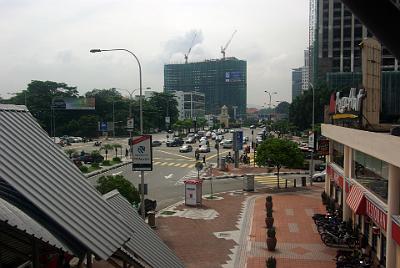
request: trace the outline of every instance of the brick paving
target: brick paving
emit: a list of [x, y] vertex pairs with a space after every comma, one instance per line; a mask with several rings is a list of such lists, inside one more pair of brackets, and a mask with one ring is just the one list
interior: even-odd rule
[[[276, 236], [278, 241], [276, 251], [268, 252], [266, 245], [265, 209], [265, 193], [248, 193], [239, 191], [217, 194], [220, 198], [216, 200], [203, 199], [203, 206], [198, 208], [188, 207], [182, 204], [167, 209], [172, 215], [159, 214], [157, 218], [157, 231], [161, 238], [177, 255], [182, 260], [186, 267], [208, 267], [239, 268], [244, 267], [251, 268], [266, 267], [266, 259], [270, 256], [274, 256], [277, 260], [277, 267], [281, 268], [302, 267], [313, 268], [321, 267], [328, 268], [335, 267], [334, 258], [336, 251], [323, 245], [310, 215], [324, 212], [320, 197], [321, 188], [315, 187], [309, 187], [304, 191], [272, 194], [273, 198], [273, 215], [275, 220]], [[208, 218], [207, 215], [214, 215]]]

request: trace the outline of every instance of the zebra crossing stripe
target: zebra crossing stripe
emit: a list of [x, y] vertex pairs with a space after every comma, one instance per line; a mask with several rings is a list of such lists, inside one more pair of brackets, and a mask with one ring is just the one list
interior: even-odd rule
[[168, 166], [172, 166], [176, 164], [174, 163], [169, 163]]
[[161, 163], [162, 162], [155, 162], [152, 164], [157, 165]]
[[181, 165], [181, 163], [178, 163], [173, 166], [177, 167], [180, 167]]
[[159, 165], [164, 166], [168, 164], [167, 162], [164, 162]]
[[189, 165], [190, 164], [185, 163], [181, 165], [181, 167], [185, 167]]

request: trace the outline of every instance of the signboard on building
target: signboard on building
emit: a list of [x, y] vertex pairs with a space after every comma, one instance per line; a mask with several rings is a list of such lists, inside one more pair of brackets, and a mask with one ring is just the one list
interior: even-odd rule
[[329, 140], [327, 139], [319, 139], [318, 142], [318, 154], [321, 155], [329, 155]]
[[132, 170], [135, 171], [152, 171], [152, 136], [150, 135], [140, 135], [142, 136], [135, 137], [130, 139], [129, 144], [132, 148]]
[[234, 151], [238, 151], [243, 149], [243, 131], [235, 131], [233, 134], [233, 149]]
[[385, 211], [380, 208], [372, 202], [367, 198], [366, 201], [366, 214], [381, 228], [385, 231], [387, 230], [387, 215]]
[[225, 82], [238, 82], [242, 81], [242, 73], [239, 71], [233, 71], [231, 72], [225, 72]]
[[333, 119], [351, 119], [358, 118], [362, 111], [362, 103], [365, 96], [365, 89], [360, 89], [357, 95], [356, 93], [356, 89], [351, 87], [350, 92], [348, 97], [340, 97], [341, 92], [332, 93], [330, 100], [329, 111]]

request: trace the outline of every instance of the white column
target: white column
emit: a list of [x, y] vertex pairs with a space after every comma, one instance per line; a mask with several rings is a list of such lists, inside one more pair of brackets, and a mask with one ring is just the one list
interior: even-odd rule
[[400, 188], [400, 168], [389, 164], [388, 185], [388, 205], [387, 226], [386, 249], [386, 267], [398, 267], [400, 264], [400, 260], [398, 260], [396, 265], [396, 242], [392, 238], [392, 223], [391, 216], [400, 214], [400, 203], [399, 205], [400, 200], [399, 196]]
[[[329, 140], [329, 154], [326, 158], [326, 162], [328, 163], [328, 162], [332, 161], [333, 157], [333, 141], [331, 140]], [[326, 174], [325, 179], [325, 190], [326, 194], [330, 195], [330, 180], [328, 176], [328, 174]]]
[[345, 178], [349, 178], [350, 177], [351, 167], [351, 163], [352, 159], [351, 154], [351, 148], [345, 145], [344, 146], [344, 177], [345, 177], [343, 183], [343, 215], [342, 213], [344, 222], [345, 221], [348, 221], [351, 216], [351, 212], [346, 202], [347, 196], [346, 190], [345, 184], [346, 186], [346, 180]]

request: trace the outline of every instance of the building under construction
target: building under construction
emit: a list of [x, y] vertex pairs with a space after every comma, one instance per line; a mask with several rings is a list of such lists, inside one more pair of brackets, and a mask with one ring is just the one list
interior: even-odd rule
[[235, 115], [239, 119], [245, 114], [247, 99], [247, 62], [233, 57], [227, 57], [227, 58], [207, 60], [201, 62], [197, 62], [177, 64], [168, 64], [164, 65], [164, 92], [177, 91], [185, 91], [183, 92], [195, 91], [200, 92], [205, 94], [205, 106], [206, 114], [219, 114], [223, 105], [227, 105], [232, 119]]

